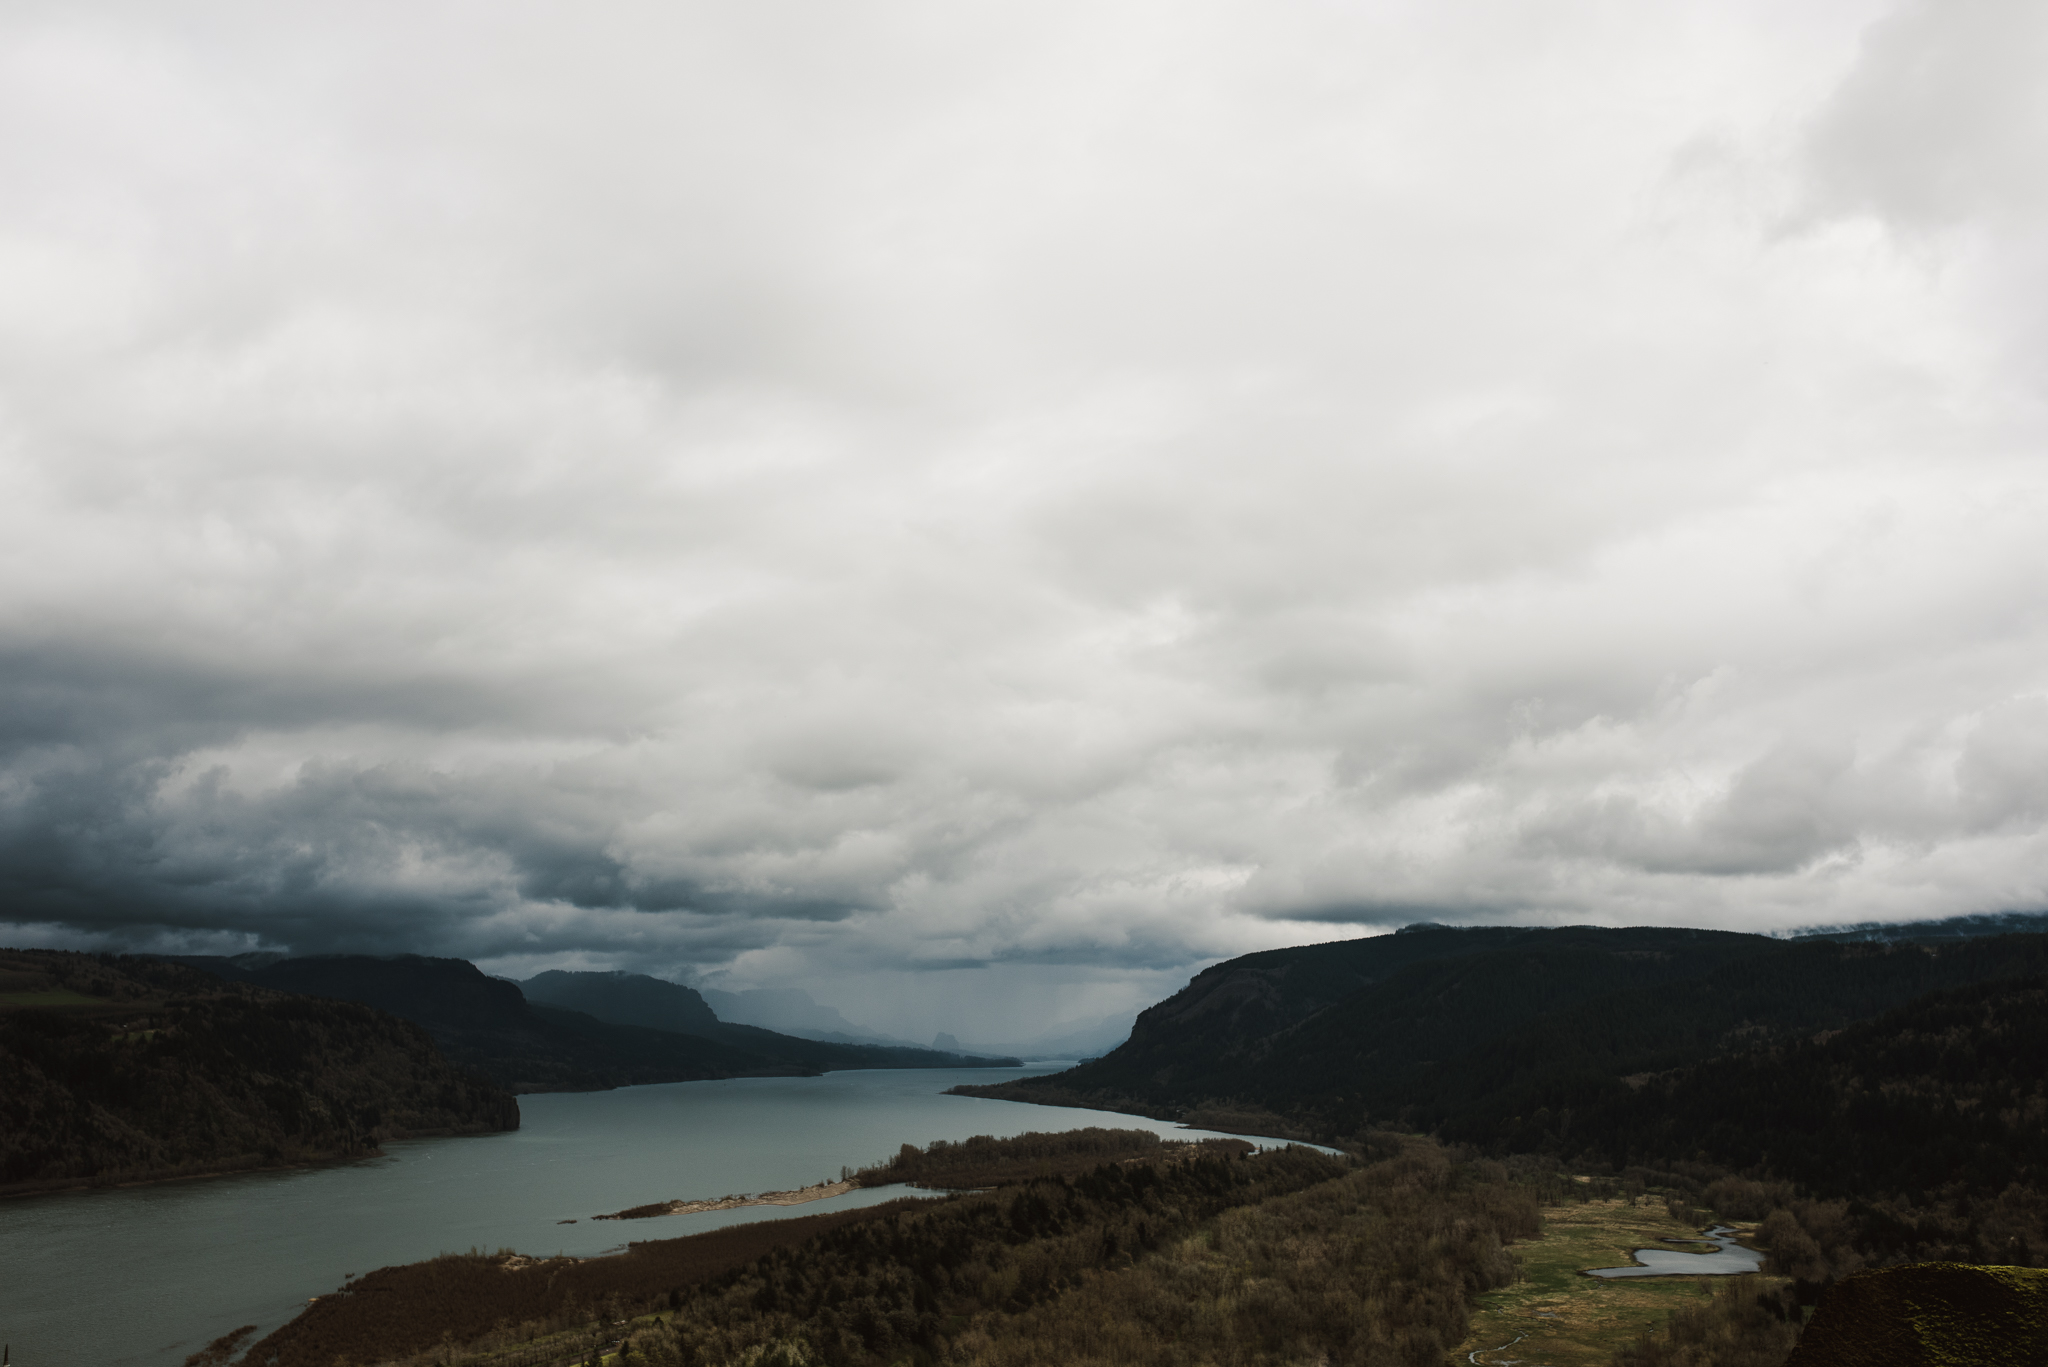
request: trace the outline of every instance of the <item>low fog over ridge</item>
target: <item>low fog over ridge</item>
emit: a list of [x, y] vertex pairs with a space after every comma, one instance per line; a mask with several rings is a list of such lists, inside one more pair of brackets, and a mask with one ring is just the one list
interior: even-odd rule
[[411, 951], [469, 957], [497, 974], [613, 966], [738, 989], [795, 986], [875, 1029], [921, 1040], [981, 1012], [992, 1038], [1153, 1001], [1216, 957], [1430, 920], [1787, 926], [2048, 906], [2048, 466], [2042, 456], [2048, 14], [2023, 4], [1411, 5], [769, 4], [355, 8], [320, 15], [251, 4], [14, 6], [1, 18], [0, 472], [0, 942], [215, 951]]

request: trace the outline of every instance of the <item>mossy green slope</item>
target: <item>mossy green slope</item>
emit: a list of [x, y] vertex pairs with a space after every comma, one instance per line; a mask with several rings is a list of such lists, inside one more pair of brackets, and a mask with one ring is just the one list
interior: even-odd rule
[[2048, 1361], [2048, 1269], [1937, 1263], [1923, 1263], [1857, 1273], [1831, 1288], [1820, 1303], [1787, 1367], [2016, 1367], [2034, 1367]]

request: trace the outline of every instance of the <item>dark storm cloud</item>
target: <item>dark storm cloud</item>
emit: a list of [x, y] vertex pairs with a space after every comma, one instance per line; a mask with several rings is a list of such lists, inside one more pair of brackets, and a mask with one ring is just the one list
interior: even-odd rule
[[507, 970], [625, 965], [746, 985], [869, 983], [852, 1017], [919, 1036], [940, 1010], [1091, 1020], [1162, 993], [1208, 958], [1419, 920], [1658, 921], [1760, 928], [2048, 903], [2048, 634], [2041, 328], [2045, 26], [2031, 7], [1986, 2], [1620, 7], [886, 3], [353, 8], [311, 13], [251, 4], [12, 6], [0, 25], [0, 461], [0, 915], [40, 942], [443, 951]]

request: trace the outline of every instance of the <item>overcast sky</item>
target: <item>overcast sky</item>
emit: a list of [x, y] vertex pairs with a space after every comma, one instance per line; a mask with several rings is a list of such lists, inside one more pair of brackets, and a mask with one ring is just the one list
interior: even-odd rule
[[6, 3], [0, 21], [0, 922], [13, 944], [452, 953], [504, 973], [614, 965], [737, 986], [799, 985], [879, 1029], [1089, 1018], [1164, 996], [1206, 960], [1418, 921], [1786, 926], [2048, 906], [2048, 8], [2032, 0], [1368, 3], [1274, 0], [207, 3]]

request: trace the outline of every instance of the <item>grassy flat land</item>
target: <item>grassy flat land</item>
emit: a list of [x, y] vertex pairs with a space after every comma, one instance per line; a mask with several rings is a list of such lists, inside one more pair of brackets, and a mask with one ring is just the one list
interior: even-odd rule
[[[1631, 1248], [1658, 1246], [1659, 1239], [1692, 1237], [1698, 1231], [1671, 1218], [1659, 1203], [1633, 1206], [1621, 1200], [1544, 1208], [1544, 1235], [1513, 1248], [1523, 1263], [1524, 1279], [1513, 1286], [1482, 1297], [1472, 1319], [1472, 1330], [1455, 1359], [1488, 1367], [1606, 1367], [1615, 1350], [1645, 1330], [1661, 1327], [1673, 1308], [1709, 1296], [1720, 1279], [1712, 1276], [1636, 1278], [1612, 1281], [1580, 1275], [1584, 1269], [1631, 1265]], [[1684, 1249], [1684, 1244], [1663, 1244], [1665, 1248]]]
[[105, 1000], [81, 994], [68, 989], [52, 988], [41, 990], [0, 992], [0, 1009], [75, 1006], [102, 1006], [108, 1004]]

